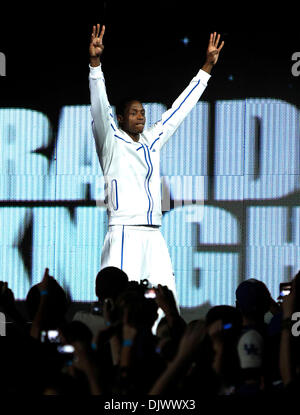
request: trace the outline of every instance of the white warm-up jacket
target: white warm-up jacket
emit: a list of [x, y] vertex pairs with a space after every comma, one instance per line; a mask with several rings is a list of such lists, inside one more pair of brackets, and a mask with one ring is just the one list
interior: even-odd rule
[[89, 79], [91, 102], [92, 128], [100, 164], [104, 175], [106, 200], [109, 221], [109, 225], [155, 225], [160, 226], [162, 214], [161, 205], [160, 154], [160, 150], [198, 101], [206, 87], [210, 76], [207, 72], [200, 70], [187, 87], [175, 101], [170, 109], [163, 113], [162, 118], [150, 128], [144, 130], [140, 136], [138, 142], [133, 141], [130, 136], [118, 127], [114, 120], [111, 107], [108, 101], [101, 65], [96, 67], [90, 67]]

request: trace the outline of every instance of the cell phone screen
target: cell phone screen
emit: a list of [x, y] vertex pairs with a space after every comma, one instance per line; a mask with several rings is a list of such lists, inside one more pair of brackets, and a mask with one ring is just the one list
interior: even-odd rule
[[52, 343], [59, 343], [60, 341], [59, 334], [58, 330], [48, 330], [47, 336], [48, 334], [48, 340]]
[[58, 330], [49, 330], [45, 331], [42, 331], [41, 334], [41, 342], [60, 343], [60, 339], [59, 332]]
[[74, 347], [71, 345], [61, 345], [57, 347], [58, 352], [64, 354], [70, 354], [74, 353]]
[[290, 294], [291, 287], [291, 283], [280, 283], [279, 292], [280, 290], [280, 297], [283, 297]]
[[145, 298], [156, 298], [156, 294], [154, 289], [152, 288], [150, 289], [148, 289], [145, 293]]

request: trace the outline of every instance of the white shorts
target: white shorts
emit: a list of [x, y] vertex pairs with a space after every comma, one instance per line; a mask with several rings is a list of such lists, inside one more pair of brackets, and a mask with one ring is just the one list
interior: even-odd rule
[[140, 281], [144, 279], [148, 279], [151, 285], [156, 286], [159, 284], [168, 286], [169, 289], [173, 291], [176, 301], [177, 299], [175, 279], [172, 264], [166, 243], [161, 233], [159, 228], [145, 226], [123, 225], [114, 225], [109, 227], [109, 230], [105, 238], [101, 258], [101, 269], [108, 266], [114, 266], [123, 270], [128, 276], [129, 280]]

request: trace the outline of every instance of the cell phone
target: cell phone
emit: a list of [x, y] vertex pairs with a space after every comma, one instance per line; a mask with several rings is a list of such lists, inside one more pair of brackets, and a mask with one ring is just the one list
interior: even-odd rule
[[41, 334], [41, 342], [60, 343], [60, 339], [59, 332], [58, 330], [49, 330], [45, 331], [42, 331]]
[[144, 298], [149, 298], [153, 299], [156, 298], [156, 293], [154, 288], [149, 288], [151, 289], [147, 289], [144, 296], [146, 297]]
[[103, 314], [102, 313], [102, 309], [100, 305], [101, 304], [94, 303], [91, 308], [91, 310], [92, 314], [99, 315]]
[[231, 328], [232, 328], [232, 324], [230, 323], [227, 323], [223, 324], [223, 330], [227, 330]]
[[60, 345], [57, 347], [57, 351], [62, 354], [73, 354], [75, 350], [73, 346], [68, 344], [66, 345]]
[[279, 294], [280, 298], [281, 298], [285, 296], [290, 294], [291, 288], [291, 284], [290, 282], [286, 282], [284, 283], [280, 283], [280, 285], [279, 289], [280, 295]]

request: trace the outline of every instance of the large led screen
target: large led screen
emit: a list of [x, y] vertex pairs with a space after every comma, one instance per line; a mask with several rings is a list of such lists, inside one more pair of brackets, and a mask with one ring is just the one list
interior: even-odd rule
[[[291, 279], [300, 267], [300, 187], [299, 110], [290, 103], [273, 99], [218, 100], [214, 105], [200, 101], [161, 151], [161, 176], [163, 219], [161, 230], [167, 243], [174, 267], [180, 306], [194, 307], [208, 302], [212, 305], [234, 304], [236, 287], [243, 279], [254, 277], [265, 282], [275, 299], [278, 295], [279, 283]], [[29, 109], [0, 108], [0, 224], [1, 228], [0, 255], [1, 279], [8, 282], [17, 299], [24, 299], [30, 287], [40, 281], [46, 266], [75, 301], [95, 301], [94, 289], [95, 277], [100, 267], [101, 249], [108, 226], [104, 198], [103, 178], [96, 152], [92, 134], [90, 109], [88, 105], [64, 106], [60, 112], [58, 126], [52, 126], [46, 114]], [[157, 121], [166, 109], [163, 104], [147, 103], [145, 107], [148, 126]], [[48, 152], [54, 127], [58, 130], [55, 148]], [[215, 123], [211, 132], [211, 119]]]

